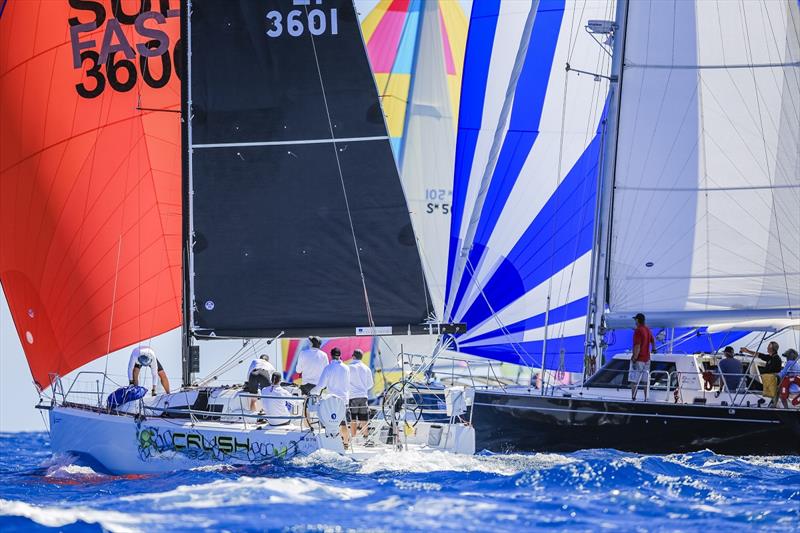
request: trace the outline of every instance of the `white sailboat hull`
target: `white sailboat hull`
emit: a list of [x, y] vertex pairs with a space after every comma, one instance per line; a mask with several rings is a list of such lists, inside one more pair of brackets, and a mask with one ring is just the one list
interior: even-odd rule
[[[182, 399], [188, 406], [196, 399], [197, 391], [186, 391], [145, 399], [147, 411], [133, 401], [113, 411], [90, 405], [67, 402], [50, 406], [51, 447], [55, 453], [74, 455], [98, 463], [104, 469], [115, 474], [137, 474], [173, 471], [222, 464], [238, 466], [263, 464], [311, 454], [319, 450], [328, 450], [358, 460], [400, 449], [420, 451], [443, 451], [462, 454], [475, 454], [475, 432], [471, 424], [453, 420], [449, 423], [430, 423], [415, 419], [413, 415], [395, 426], [395, 436], [391, 438], [392, 427], [382, 418], [373, 418], [370, 424], [372, 430], [370, 439], [353, 439], [350, 449], [345, 450], [338, 421], [326, 429], [319, 424], [318, 412], [319, 404], [309, 405], [309, 416], [315, 421], [313, 431], [299, 414], [288, 425], [274, 426], [253, 417], [245, 423], [237, 389], [215, 389], [209, 394], [213, 405], [221, 409], [217, 412], [185, 410], [173, 407], [169, 412], [157, 406], [180, 405]], [[142, 412], [158, 411], [164, 416], [141, 416]], [[343, 413], [338, 413], [333, 419], [343, 420]], [[463, 396], [463, 390], [455, 390], [456, 396]], [[459, 412], [466, 411], [463, 404]]]
[[311, 453], [321, 448], [344, 453], [342, 440], [339, 436], [331, 437], [292, 425], [284, 427], [250, 424], [247, 430], [242, 424], [234, 428], [231, 424], [210, 422], [194, 423], [189, 419], [139, 418], [130, 415], [108, 414], [82, 408], [55, 406], [50, 410], [51, 444], [54, 452], [88, 457], [98, 462], [112, 474], [152, 473], [179, 470], [223, 463], [234, 465], [254, 465]]

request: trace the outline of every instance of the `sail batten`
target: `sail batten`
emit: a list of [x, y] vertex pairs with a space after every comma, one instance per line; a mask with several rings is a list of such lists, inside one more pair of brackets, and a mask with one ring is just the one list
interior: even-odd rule
[[340, 138], [304, 139], [299, 139], [276, 141], [261, 141], [218, 143], [192, 144], [192, 148], [213, 148], [236, 147], [265, 146], [280, 146], [302, 144], [320, 144], [341, 143], [367, 141], [389, 140], [389, 136], [383, 136], [354, 137]]

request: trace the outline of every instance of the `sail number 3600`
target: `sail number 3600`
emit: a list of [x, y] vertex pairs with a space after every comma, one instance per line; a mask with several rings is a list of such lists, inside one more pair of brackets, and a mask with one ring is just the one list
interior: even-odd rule
[[321, 9], [312, 9], [306, 12], [296, 9], [291, 11], [285, 16], [280, 12], [276, 10], [269, 11], [266, 15], [269, 26], [266, 32], [267, 36], [274, 38], [279, 37], [285, 33], [293, 37], [301, 36], [306, 30], [314, 36], [323, 35], [328, 29], [331, 35], [338, 35], [338, 16], [336, 8], [332, 8], [328, 14]]

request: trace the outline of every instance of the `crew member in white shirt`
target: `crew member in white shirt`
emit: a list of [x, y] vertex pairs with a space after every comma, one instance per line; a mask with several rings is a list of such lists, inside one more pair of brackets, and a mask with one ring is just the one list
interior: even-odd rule
[[[253, 360], [250, 365], [248, 370], [247, 379], [245, 386], [245, 391], [251, 394], [258, 394], [259, 390], [270, 385], [272, 376], [276, 371], [275, 367], [269, 362], [269, 356], [266, 354], [261, 354], [258, 358]], [[250, 410], [255, 411], [257, 406], [258, 398], [250, 398]]]
[[154, 350], [148, 347], [139, 346], [133, 349], [129, 360], [128, 371], [129, 384], [139, 386], [140, 383], [139, 378], [141, 369], [144, 365], [150, 368], [152, 380], [152, 395], [156, 396], [156, 384], [159, 379], [165, 392], [170, 394], [170, 387], [168, 378], [161, 364], [157, 359]]
[[350, 420], [350, 428], [351, 434], [354, 438], [360, 429], [363, 436], [367, 437], [369, 414], [368, 400], [369, 392], [374, 385], [372, 373], [368, 366], [362, 362], [364, 352], [356, 348], [352, 355], [353, 359], [349, 366], [350, 385], [349, 390], [349, 407], [348, 412]]
[[320, 349], [321, 343], [320, 339], [316, 336], [312, 336], [308, 338], [311, 343], [311, 347], [301, 351], [298, 355], [298, 359], [295, 369], [297, 373], [301, 374], [303, 382], [300, 388], [301, 392], [306, 396], [319, 383], [322, 372], [328, 365], [328, 357], [326, 353]]
[[[346, 406], [348, 406], [350, 382], [350, 372], [348, 366], [341, 362], [341, 351], [337, 348], [333, 348], [331, 352], [332, 359], [329, 365], [324, 368], [317, 384], [310, 392], [311, 395], [319, 395], [324, 391], [331, 395], [341, 398]], [[345, 418], [341, 423], [343, 427], [341, 432], [345, 448], [349, 448], [350, 437]]]
[[280, 426], [289, 424], [291, 420], [285, 417], [291, 416], [292, 412], [292, 402], [282, 398], [290, 398], [293, 396], [289, 392], [280, 385], [281, 381], [281, 373], [274, 372], [271, 378], [271, 385], [261, 390], [261, 395], [266, 397], [262, 400], [267, 421], [272, 426]]

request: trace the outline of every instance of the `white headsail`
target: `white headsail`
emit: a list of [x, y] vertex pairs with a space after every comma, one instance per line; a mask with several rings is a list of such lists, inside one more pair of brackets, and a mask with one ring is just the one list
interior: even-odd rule
[[608, 286], [609, 325], [629, 324], [632, 313], [647, 312], [649, 322], [665, 326], [698, 325], [783, 315], [800, 308], [800, 15], [797, 0], [777, 1], [684, 2], [683, 1], [631, 2], [627, 18], [611, 228]]

